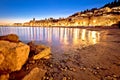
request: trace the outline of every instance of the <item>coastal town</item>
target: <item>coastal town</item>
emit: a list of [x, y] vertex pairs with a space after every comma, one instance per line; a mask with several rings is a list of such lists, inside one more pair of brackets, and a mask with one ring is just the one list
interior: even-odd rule
[[57, 27], [66, 26], [66, 27], [73, 26], [112, 26], [112, 25], [120, 23], [120, 6], [116, 7], [108, 8], [110, 7], [99, 8], [101, 9], [94, 8], [90, 10], [87, 10], [83, 12], [78, 12], [66, 18], [62, 18], [56, 19], [52, 18], [41, 20], [35, 20], [35, 18], [33, 18], [33, 20], [28, 21], [30, 22], [20, 23], [15, 23], [12, 25], [17, 26], [35, 26], [39, 27], [40, 26], [49, 27], [53, 26], [52, 27], [56, 26], [54, 27], [59, 26]]

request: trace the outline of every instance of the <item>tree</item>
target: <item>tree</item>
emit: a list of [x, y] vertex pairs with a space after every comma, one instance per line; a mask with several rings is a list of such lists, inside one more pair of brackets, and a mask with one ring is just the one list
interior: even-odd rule
[[107, 7], [111, 7], [109, 8], [120, 6], [120, 0], [114, 0], [113, 2], [105, 4], [102, 8]]

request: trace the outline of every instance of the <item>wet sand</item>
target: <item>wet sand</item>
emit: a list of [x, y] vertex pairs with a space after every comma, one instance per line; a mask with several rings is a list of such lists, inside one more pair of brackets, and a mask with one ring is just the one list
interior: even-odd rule
[[15, 79], [20, 80], [33, 68], [37, 66], [38, 67], [46, 71], [45, 75], [43, 77], [42, 75], [42, 80], [120, 80], [120, 29], [89, 29], [92, 30], [96, 30], [101, 32], [101, 36], [100, 40], [101, 41], [96, 44], [81, 48], [71, 49], [69, 51], [65, 52], [57, 52], [52, 53], [52, 57], [50, 59], [46, 60], [42, 59], [43, 60], [38, 60], [34, 62], [32, 62], [28, 61], [28, 63], [24, 65], [21, 71], [12, 73], [10, 75], [10, 80]]

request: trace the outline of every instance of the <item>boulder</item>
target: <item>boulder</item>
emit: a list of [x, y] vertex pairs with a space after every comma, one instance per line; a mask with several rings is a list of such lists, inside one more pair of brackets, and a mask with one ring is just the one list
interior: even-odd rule
[[3, 74], [1, 75], [0, 76], [0, 80], [9, 80], [9, 74]]
[[3, 54], [1, 52], [0, 54], [0, 64], [3, 62], [4, 58]]
[[37, 67], [36, 67], [32, 69], [29, 74], [25, 76], [22, 80], [42, 80], [42, 79], [44, 76], [46, 72], [46, 70], [40, 69]]
[[[36, 45], [32, 42], [31, 42], [27, 44], [30, 46], [30, 56], [35, 60], [43, 58], [47, 59], [48, 59], [49, 54], [50, 56], [51, 50], [50, 48], [43, 45]], [[46, 57], [47, 57], [48, 58], [46, 58]]]
[[2, 40], [0, 40], [0, 58], [1, 56], [0, 63], [0, 74], [6, 73], [10, 73], [11, 72], [20, 70], [28, 58], [30, 49], [29, 46], [21, 42], [16, 43]]
[[19, 37], [15, 34], [7, 34], [9, 35], [1, 36], [0, 35], [0, 40], [4, 40], [12, 42], [19, 42]]
[[[45, 46], [39, 45], [38, 50], [38, 54], [34, 55], [33, 58], [35, 60], [43, 58], [47, 59], [45, 58], [49, 56], [51, 52], [50, 48]], [[39, 49], [40, 49], [42, 48], [42, 50], [40, 52]]]

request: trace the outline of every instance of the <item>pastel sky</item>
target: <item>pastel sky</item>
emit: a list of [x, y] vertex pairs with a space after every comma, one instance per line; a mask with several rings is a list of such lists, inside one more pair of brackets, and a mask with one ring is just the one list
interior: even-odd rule
[[18, 22], [24, 22], [28, 21], [33, 18], [40, 19], [48, 18], [51, 17], [56, 18], [63, 17], [67, 17], [75, 13], [75, 12], [79, 12], [84, 10], [93, 8], [97, 7], [98, 8], [109, 2], [111, 2], [114, 0], [0, 0], [0, 24], [4, 24]]

